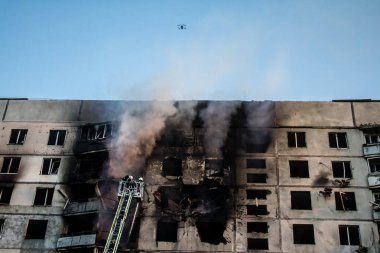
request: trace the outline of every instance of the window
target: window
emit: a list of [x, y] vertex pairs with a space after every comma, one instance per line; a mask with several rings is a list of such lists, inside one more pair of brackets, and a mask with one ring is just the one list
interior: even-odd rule
[[312, 209], [311, 202], [311, 196], [309, 191], [291, 191], [291, 209], [304, 210], [310, 210]]
[[211, 160], [212, 159], [208, 159], [206, 160], [205, 161], [205, 172], [206, 176], [213, 177], [222, 177], [224, 174], [224, 167], [223, 160], [219, 159], [215, 159]]
[[314, 233], [313, 224], [293, 224], [293, 234], [294, 244], [315, 244]]
[[380, 143], [380, 134], [365, 134], [366, 144], [375, 144]]
[[48, 141], [48, 145], [58, 145], [62, 146], [64, 143], [66, 132], [66, 130], [50, 130], [49, 140]]
[[359, 226], [341, 225], [339, 227], [340, 244], [343, 245], [360, 245], [360, 239]]
[[248, 249], [251, 250], [268, 250], [268, 239], [266, 238], [247, 238], [248, 244]]
[[54, 192], [54, 188], [37, 188], [34, 202], [34, 205], [46, 206], [51, 205]]
[[1, 173], [12, 174], [17, 174], [18, 172], [19, 167], [21, 159], [20, 157], [4, 157], [2, 169], [1, 168]]
[[248, 205], [246, 206], [247, 210], [247, 215], [268, 215], [269, 213], [267, 209], [267, 205]]
[[1, 187], [0, 185], [0, 204], [9, 204], [10, 202], [11, 197], [13, 189], [13, 186], [7, 186]]
[[268, 226], [267, 222], [247, 222], [247, 232], [250, 233], [254, 232], [257, 233], [268, 233]]
[[246, 162], [246, 168], [257, 168], [259, 169], [266, 168], [266, 160], [264, 159], [247, 159]]
[[347, 139], [346, 133], [344, 132], [332, 132], [328, 133], [329, 138], [329, 142], [330, 148], [339, 148], [337, 149], [344, 148], [348, 148]]
[[247, 176], [247, 183], [266, 183], [267, 181], [267, 174], [252, 173], [248, 173]]
[[355, 195], [354, 192], [335, 192], [335, 198], [336, 206], [336, 210], [353, 211], [357, 210], [356, 205]]
[[270, 193], [269, 190], [255, 190], [257, 189], [253, 190], [249, 189], [250, 190], [246, 190], [247, 199], [264, 199], [268, 198], [265, 196]]
[[84, 141], [92, 141], [105, 139], [111, 136], [112, 134], [112, 124], [110, 123], [99, 123], [101, 124], [87, 125], [82, 127], [81, 136], [81, 140]]
[[332, 165], [333, 175], [334, 178], [352, 178], [351, 165], [352, 164], [348, 161], [332, 161]]
[[12, 128], [11, 133], [9, 144], [13, 144], [20, 145], [24, 144], [26, 138], [27, 132], [29, 130], [23, 129], [13, 129]]
[[0, 235], [3, 233], [4, 229], [5, 219], [0, 219]]
[[43, 160], [43, 164], [41, 174], [44, 175], [54, 175], [58, 173], [58, 171], [60, 164], [60, 158], [44, 158]]
[[288, 147], [289, 147], [299, 148], [306, 147], [306, 143], [305, 132], [289, 132], [287, 133], [288, 141]]
[[25, 239], [44, 239], [45, 237], [47, 226], [48, 221], [46, 220], [29, 220], [29, 221], [26, 234]]
[[172, 158], [168, 158], [164, 159], [163, 164], [162, 172], [163, 176], [175, 176], [177, 177], [182, 175], [182, 161], [181, 159], [170, 157]]
[[368, 163], [370, 168], [370, 171], [371, 173], [380, 172], [380, 158], [377, 158], [373, 159], [368, 159]]
[[290, 172], [290, 176], [292, 177], [305, 178], [309, 178], [309, 172], [308, 161], [292, 160], [290, 162], [289, 160]]
[[158, 221], [157, 226], [156, 242], [157, 241], [176, 242], [177, 242], [177, 236], [178, 222], [174, 221]]
[[253, 131], [249, 132], [247, 137], [246, 144], [246, 152], [251, 153], [265, 153], [267, 150], [271, 140], [270, 136], [269, 131], [263, 131], [265, 130], [261, 131]]

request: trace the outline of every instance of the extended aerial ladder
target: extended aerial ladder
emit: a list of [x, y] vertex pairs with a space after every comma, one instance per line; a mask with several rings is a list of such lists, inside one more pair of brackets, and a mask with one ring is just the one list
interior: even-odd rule
[[119, 200], [118, 204], [110, 231], [104, 248], [103, 253], [116, 253], [118, 248], [126, 219], [131, 208], [132, 199], [136, 197], [137, 202], [128, 233], [127, 238], [127, 242], [131, 235], [135, 221], [139, 208], [140, 203], [143, 197], [144, 185], [143, 179], [140, 177], [138, 181], [134, 181], [132, 176], [125, 176], [119, 183], [118, 194]]

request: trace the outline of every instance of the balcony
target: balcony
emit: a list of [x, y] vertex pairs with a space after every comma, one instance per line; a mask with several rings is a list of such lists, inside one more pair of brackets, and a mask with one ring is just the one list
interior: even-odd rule
[[378, 156], [380, 155], [380, 143], [375, 144], [365, 145], [363, 147], [363, 153], [365, 157]]
[[64, 216], [79, 215], [93, 213], [95, 213], [99, 211], [101, 206], [100, 201], [100, 200], [96, 198], [92, 198], [82, 202], [69, 202], [64, 210], [63, 214]]
[[380, 220], [380, 210], [378, 211], [373, 210], [373, 219], [375, 222], [379, 222]]
[[80, 235], [63, 237], [59, 238], [57, 242], [57, 249], [63, 250], [62, 249], [76, 248], [87, 247], [91, 247], [95, 246], [96, 242], [96, 234], [86, 234], [84, 235]]
[[368, 179], [369, 188], [379, 188], [380, 186], [380, 175], [370, 175], [369, 174]]

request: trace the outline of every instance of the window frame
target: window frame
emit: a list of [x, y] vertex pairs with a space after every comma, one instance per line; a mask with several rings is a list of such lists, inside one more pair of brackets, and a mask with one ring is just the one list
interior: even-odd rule
[[[11, 132], [8, 145], [23, 145], [25, 143], [27, 134], [28, 133], [28, 129], [11, 129]], [[12, 142], [12, 138], [13, 139], [15, 134], [17, 130], [17, 136], [15, 142]]]
[[[61, 162], [61, 158], [43, 158], [43, 161], [42, 166], [40, 171], [40, 175], [56, 175], [58, 174]], [[47, 161], [49, 161], [49, 165], [47, 171], [47, 173], [44, 173], [44, 168], [46, 160]], [[58, 163], [56, 170], [56, 173], [52, 173], [54, 168], [54, 164], [55, 164]]]
[[[13, 188], [15, 187], [11, 186], [0, 186], [0, 205], [9, 205], [12, 197], [13, 192]], [[9, 192], [10, 192], [9, 199], [9, 201], [6, 197], [6, 199], [4, 199], [8, 201], [4, 201], [3, 199], [4, 189], [10, 189]]]
[[[339, 191], [334, 193], [336, 194], [334, 195], [335, 199], [336, 210], [339, 211], [357, 211], [357, 206], [355, 192], [344, 192]], [[351, 208], [347, 209], [347, 204], [344, 203], [347, 201], [353, 201], [355, 205], [353, 208]], [[348, 198], [353, 198], [350, 200], [351, 199], [346, 199], [346, 201], [342, 195], [343, 192]], [[339, 203], [341, 204], [338, 204]]]
[[[292, 132], [294, 131], [289, 132], [288, 130], [287, 134], [288, 144], [288, 148], [307, 148], [306, 133], [307, 132], [297, 131]], [[291, 144], [291, 138], [293, 138], [294, 146], [292, 145]], [[303, 141], [302, 143], [302, 139], [303, 137]]]
[[[53, 199], [54, 193], [54, 187], [37, 187], [35, 192], [34, 203], [33, 201], [33, 206], [52, 206]], [[45, 194], [43, 204], [36, 204], [37, 199], [38, 191], [42, 191], [45, 190]], [[41, 194], [43, 194], [42, 192]]]
[[[25, 239], [35, 239], [40, 240], [45, 239], [47, 230], [48, 220], [43, 220], [29, 219], [28, 222], [26, 231], [25, 235]], [[38, 224], [30, 224], [33, 223], [37, 223], [39, 222], [44, 225], [44, 229], [43, 238], [41, 233], [41, 236], [35, 237], [37, 236], [33, 236], [29, 235], [28, 237], [28, 232], [31, 233], [31, 225], [33, 226], [37, 226]], [[39, 232], [42, 232], [41, 229]]]
[[[350, 245], [359, 246], [361, 243], [360, 231], [360, 227], [357, 225], [339, 225], [338, 227], [339, 233], [340, 245]], [[357, 233], [358, 239], [357, 237], [358, 241], [357, 243], [352, 243], [353, 240], [350, 240], [352, 233]], [[341, 230], [342, 232], [344, 228], [345, 230], [345, 234], [344, 234], [346, 238], [345, 239], [347, 240], [347, 244], [345, 244], [342, 240], [343, 235], [341, 234]], [[351, 229], [355, 229], [355, 231], [350, 231], [350, 227]]]
[[[349, 147], [348, 137], [347, 132], [328, 132], [329, 146], [330, 148], [335, 149], [348, 149]], [[338, 135], [344, 135], [345, 143], [346, 144], [345, 147], [342, 147], [342, 143], [340, 143]], [[334, 139], [336, 147], [332, 146], [331, 139], [333, 139], [329, 137], [332, 135], [334, 135]]]
[[[3, 164], [1, 168], [0, 174], [18, 174], [18, 172], [20, 165], [21, 161], [21, 157], [3, 157]], [[14, 160], [15, 162], [16, 160], [17, 164], [16, 172], [10, 172], [13, 164], [14, 164]], [[5, 164], [6, 166], [6, 161], [9, 160], [9, 163], [6, 169], [4, 169]]]
[[[67, 132], [67, 130], [59, 129], [53, 129], [49, 131], [48, 144], [46, 145], [51, 146], [64, 146], [65, 141]], [[63, 139], [60, 139], [60, 135], [63, 134]], [[54, 136], [51, 135], [54, 133], [56, 133], [56, 135]], [[53, 143], [49, 142], [52, 140], [53, 140]], [[61, 142], [62, 140], [62, 144]]]
[[[290, 191], [291, 199], [291, 210], [313, 210], [312, 206], [311, 193], [310, 191]], [[306, 201], [301, 201], [298, 199], [301, 199], [306, 200], [303, 198], [307, 196], [305, 195], [307, 195], [309, 206], [308, 204], [306, 208]], [[299, 196], [302, 195], [304, 196]]]
[[[309, 167], [309, 165], [308, 160], [289, 160], [289, 169], [290, 177], [293, 178], [310, 178]], [[299, 167], [301, 163], [305, 163], [307, 168], [305, 170], [307, 169], [307, 173], [305, 172], [304, 171], [305, 175], [307, 174], [307, 176], [297, 176], [291, 174], [297, 174], [299, 174], [294, 172], [301, 171], [301, 169]], [[296, 164], [298, 168], [296, 168], [294, 167]], [[293, 173], [292, 172], [293, 170]]]
[[[331, 166], [333, 174], [333, 178], [353, 178], [352, 171], [351, 161], [331, 161]], [[335, 175], [338, 169], [336, 167], [334, 171], [334, 164], [339, 164], [337, 163], [342, 163], [343, 173], [343, 177], [340, 177]], [[347, 170], [349, 171], [350, 177], [347, 177]], [[347, 169], [346, 164], [348, 164], [348, 168]]]

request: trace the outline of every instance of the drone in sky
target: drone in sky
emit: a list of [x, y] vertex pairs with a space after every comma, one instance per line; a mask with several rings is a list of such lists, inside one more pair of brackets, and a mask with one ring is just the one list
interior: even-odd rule
[[178, 24], [177, 27], [179, 30], [185, 30], [186, 28], [186, 24]]

